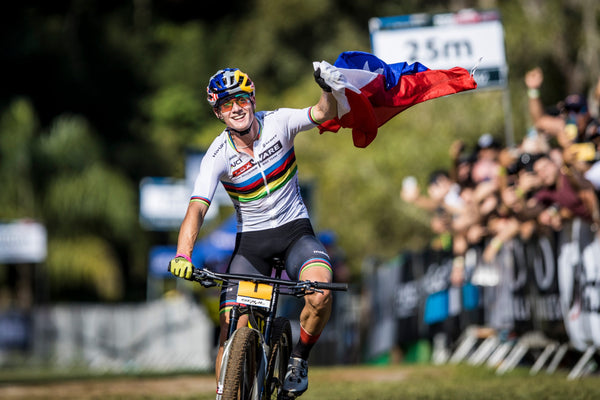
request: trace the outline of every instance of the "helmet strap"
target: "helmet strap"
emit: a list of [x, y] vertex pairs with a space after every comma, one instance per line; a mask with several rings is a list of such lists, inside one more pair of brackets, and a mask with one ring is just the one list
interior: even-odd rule
[[250, 126], [250, 127], [242, 131], [237, 130], [229, 127], [228, 129], [235, 132], [241, 136], [243, 136], [247, 134], [251, 131], [252, 127], [252, 123]]

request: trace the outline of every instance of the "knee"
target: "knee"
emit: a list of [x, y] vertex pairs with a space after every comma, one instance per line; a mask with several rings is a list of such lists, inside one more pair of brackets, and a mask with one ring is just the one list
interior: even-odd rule
[[322, 293], [315, 293], [307, 296], [307, 302], [316, 314], [323, 314], [328, 312], [331, 310], [332, 298], [330, 291], [325, 291]]

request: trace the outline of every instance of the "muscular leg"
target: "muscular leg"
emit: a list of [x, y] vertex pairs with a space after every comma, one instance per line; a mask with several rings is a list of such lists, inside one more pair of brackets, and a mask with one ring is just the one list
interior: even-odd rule
[[[307, 333], [314, 336], [321, 333], [330, 317], [332, 306], [332, 297], [330, 291], [323, 291], [323, 293], [314, 293], [305, 297], [305, 304], [300, 316], [300, 323]], [[306, 280], [326, 282], [331, 282], [332, 278], [330, 269], [315, 266], [304, 271], [301, 275], [300, 280]]]
[[[332, 273], [330, 261], [326, 251], [320, 242], [313, 236], [307, 235], [298, 240], [290, 251], [288, 261], [290, 269], [287, 274], [301, 280], [332, 282]], [[311, 350], [329, 319], [332, 307], [332, 297], [330, 291], [323, 291], [323, 293], [316, 292], [305, 297], [305, 304], [300, 315], [300, 338], [292, 352], [292, 356], [307, 360]]]

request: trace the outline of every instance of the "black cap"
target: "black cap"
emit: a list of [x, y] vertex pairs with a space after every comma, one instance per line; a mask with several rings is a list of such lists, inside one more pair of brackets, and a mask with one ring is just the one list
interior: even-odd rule
[[498, 149], [501, 147], [499, 142], [489, 133], [484, 133], [486, 134], [481, 135], [477, 143], [477, 150], [486, 149]]
[[587, 101], [584, 95], [578, 94], [572, 94], [567, 96], [562, 103], [562, 110], [569, 112], [583, 113], [587, 112]]
[[524, 153], [519, 157], [518, 164], [518, 170], [520, 170], [524, 169], [528, 171], [532, 171], [533, 170], [533, 166], [538, 159], [542, 158], [547, 156], [547, 155], [543, 153], [534, 154], [530, 153]]

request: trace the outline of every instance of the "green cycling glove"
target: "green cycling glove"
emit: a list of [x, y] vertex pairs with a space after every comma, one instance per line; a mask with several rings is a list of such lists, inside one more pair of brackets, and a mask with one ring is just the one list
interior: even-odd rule
[[193, 266], [190, 258], [184, 255], [179, 254], [169, 262], [169, 271], [175, 276], [186, 279], [190, 279], [192, 274]]

